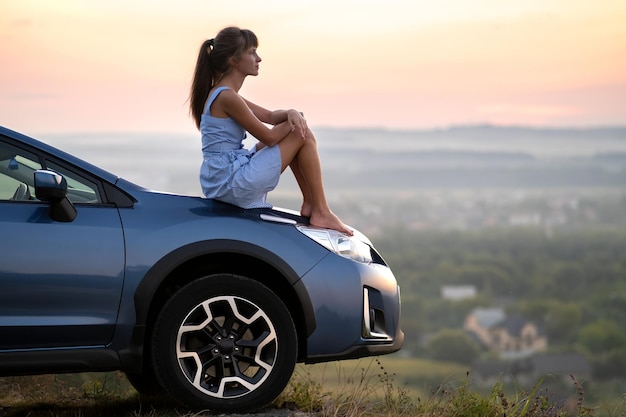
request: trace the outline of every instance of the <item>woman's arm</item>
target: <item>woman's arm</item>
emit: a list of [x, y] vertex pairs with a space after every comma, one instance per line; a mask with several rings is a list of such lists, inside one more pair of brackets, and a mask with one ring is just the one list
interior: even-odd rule
[[[288, 124], [288, 114], [285, 114], [285, 120], [274, 124], [272, 122], [280, 118], [281, 114], [278, 111], [273, 121], [272, 118], [272, 112], [252, 103], [246, 101], [234, 91], [230, 90], [224, 90], [216, 99], [213, 104], [213, 109], [217, 105], [230, 117], [238, 123], [247, 131], [261, 142], [268, 146], [274, 145], [278, 143], [288, 135], [293, 130], [289, 122]], [[271, 128], [267, 127], [264, 123], [273, 124]]]
[[286, 110], [276, 110], [272, 111], [264, 108], [243, 98], [245, 102], [259, 120], [263, 122], [268, 124], [275, 125], [289, 120], [290, 114], [293, 118], [298, 115], [302, 116], [302, 113], [292, 109]]
[[288, 110], [280, 110], [270, 111], [247, 100], [243, 99], [250, 109], [256, 116], [261, 121], [272, 125], [276, 125], [287, 121], [292, 131], [297, 131], [300, 136], [304, 139], [308, 128], [306, 121], [302, 113], [292, 109]]

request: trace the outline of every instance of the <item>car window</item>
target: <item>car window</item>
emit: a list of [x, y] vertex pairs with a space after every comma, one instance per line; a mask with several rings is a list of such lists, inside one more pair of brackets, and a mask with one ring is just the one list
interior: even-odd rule
[[42, 167], [36, 155], [0, 141], [0, 201], [25, 201], [35, 199], [34, 186], [34, 172]]
[[67, 197], [72, 203], [97, 204], [102, 202], [98, 184], [67, 168], [50, 161], [45, 162], [46, 166], [42, 166], [37, 155], [7, 143], [0, 141], [0, 201], [21, 201], [36, 200], [34, 182], [34, 171], [41, 169], [49, 169], [57, 172], [65, 177], [68, 185]]
[[46, 168], [57, 172], [65, 177], [68, 185], [68, 189], [67, 198], [73, 203], [86, 203], [95, 204], [103, 202], [101, 201], [99, 189], [96, 183], [52, 162], [46, 161]]

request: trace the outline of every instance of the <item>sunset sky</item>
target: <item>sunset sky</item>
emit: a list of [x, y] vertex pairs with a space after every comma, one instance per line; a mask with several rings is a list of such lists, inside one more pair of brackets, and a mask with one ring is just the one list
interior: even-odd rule
[[547, 126], [601, 126], [626, 124], [626, 0], [347, 0], [288, 1], [128, 0], [87, 1], [83, 0], [0, 0], [0, 125], [29, 134], [76, 132], [196, 132], [187, 107], [189, 85], [199, 46], [225, 26], [234, 25], [253, 30], [259, 38], [262, 61], [259, 77], [247, 79], [241, 94], [267, 108], [295, 108], [304, 112], [311, 126], [350, 127], [379, 127], [391, 129], [434, 128], [465, 124], [480, 124]]

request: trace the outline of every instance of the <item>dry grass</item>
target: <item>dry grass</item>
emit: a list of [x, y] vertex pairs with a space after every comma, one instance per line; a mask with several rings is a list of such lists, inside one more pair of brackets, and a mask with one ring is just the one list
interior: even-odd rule
[[[289, 385], [271, 407], [259, 416], [266, 416], [365, 417], [594, 417], [626, 417], [626, 397], [620, 403], [605, 409], [590, 409], [585, 404], [583, 384], [572, 377], [572, 393], [570, 402], [554, 402], [540, 380], [529, 392], [505, 393], [504, 385], [497, 383], [488, 394], [475, 392], [468, 374], [459, 376], [459, 368], [421, 364], [411, 371], [423, 371], [430, 379], [439, 378], [440, 383], [427, 391], [410, 388], [396, 381], [398, 368], [406, 370], [410, 363], [399, 360], [388, 360], [392, 364], [388, 369], [379, 358], [311, 366], [298, 366]], [[163, 398], [140, 398], [128, 383], [122, 373], [57, 375], [0, 378], [0, 417], [103, 417], [107, 416], [158, 417], [190, 417], [209, 416], [211, 413], [192, 413]]]
[[48, 375], [0, 378], [0, 417], [16, 417], [20, 416], [37, 417], [65, 417], [146, 416], [158, 417], [180, 415], [172, 403], [161, 399], [154, 399], [147, 402], [139, 398], [122, 373], [104, 373], [100, 374], [84, 374]]
[[572, 376], [572, 400], [563, 402], [551, 400], [549, 392], [542, 387], [543, 380], [539, 381], [529, 392], [520, 391], [511, 396], [506, 394], [502, 384], [497, 383], [487, 395], [473, 391], [469, 374], [465, 373], [461, 379], [457, 379], [454, 372], [447, 377], [440, 379], [441, 383], [425, 395], [396, 383], [396, 373], [388, 370], [378, 358], [367, 361], [359, 361], [335, 366], [323, 365], [311, 368], [303, 367], [298, 368], [289, 386], [277, 401], [278, 407], [288, 404], [292, 407], [311, 412], [323, 417], [474, 417], [591, 417], [595, 416], [626, 417], [626, 406], [624, 402], [608, 413], [585, 407], [583, 385]]

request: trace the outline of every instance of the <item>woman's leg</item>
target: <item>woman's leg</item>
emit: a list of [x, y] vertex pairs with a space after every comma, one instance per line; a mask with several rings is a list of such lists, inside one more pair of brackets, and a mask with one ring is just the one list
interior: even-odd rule
[[[301, 209], [300, 214], [305, 217], [310, 217], [311, 213], [311, 194], [307, 183], [301, 171], [296, 158], [294, 158], [289, 165], [300, 189], [303, 197], [303, 201]], [[256, 143], [256, 150], [257, 152], [266, 146], [261, 142]], [[281, 169], [281, 173], [285, 171], [284, 163]], [[281, 152], [281, 159], [282, 157], [282, 150]]]
[[295, 157], [289, 165], [291, 169], [299, 187], [302, 193], [303, 200], [300, 212], [301, 216], [310, 217], [312, 209], [311, 200], [312, 202], [311, 192], [303, 174], [297, 161]]
[[294, 132], [289, 135], [278, 144], [281, 152], [282, 172], [290, 165], [303, 194], [303, 216], [310, 210], [309, 216], [311, 225], [337, 230], [350, 235], [354, 234], [330, 209], [327, 202], [324, 189], [320, 161], [317, 146], [317, 142], [312, 132], [308, 130], [304, 140]]
[[[310, 217], [311, 213], [311, 193], [304, 177], [301, 171], [296, 158], [294, 158], [289, 165], [300, 189], [303, 197], [303, 202], [301, 207], [300, 214], [305, 217]], [[266, 146], [261, 142], [256, 143], [256, 151], [258, 152]], [[281, 172], [285, 170], [284, 165], [281, 168]]]

